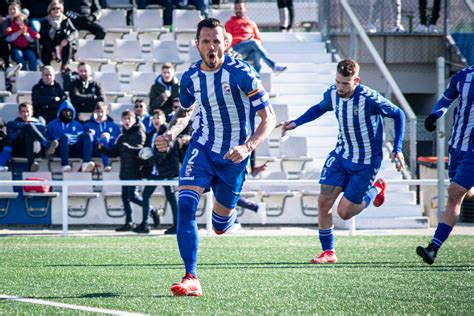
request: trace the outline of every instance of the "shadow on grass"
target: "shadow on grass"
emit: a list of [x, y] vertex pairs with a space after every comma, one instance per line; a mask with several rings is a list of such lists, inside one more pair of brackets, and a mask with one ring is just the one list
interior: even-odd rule
[[[430, 266], [423, 263], [391, 262], [348, 262], [332, 264], [317, 264], [302, 262], [256, 262], [252, 263], [246, 262], [229, 262], [225, 263], [197, 263], [201, 269], [211, 268], [214, 269], [239, 269], [243, 268], [266, 269], [274, 269], [305, 268], [312, 267], [320, 269], [396, 269], [408, 271], [472, 271], [474, 268], [474, 264], [461, 262], [454, 264], [442, 264]], [[69, 264], [47, 265], [43, 267], [135, 267], [153, 267], [161, 269], [175, 269], [183, 267], [181, 263], [145, 264], [136, 264], [129, 263], [125, 264]]]

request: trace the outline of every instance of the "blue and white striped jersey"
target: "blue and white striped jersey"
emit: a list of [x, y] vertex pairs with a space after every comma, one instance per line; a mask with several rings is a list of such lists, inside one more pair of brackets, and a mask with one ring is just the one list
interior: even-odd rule
[[196, 116], [197, 127], [193, 133], [192, 139], [215, 153], [225, 154], [231, 147], [243, 144], [253, 132], [253, 123], [256, 111], [262, 109], [270, 104], [268, 96], [258, 75], [252, 67], [242, 60], [225, 55], [225, 60], [221, 68], [214, 72], [205, 72], [200, 69], [201, 61], [196, 62], [182, 75], [180, 87], [180, 101], [183, 108], [188, 109], [195, 104], [199, 107], [199, 112]]
[[451, 80], [446, 91], [444, 93], [442, 98], [437, 103], [431, 112], [436, 114], [438, 118], [445, 114], [449, 109], [455, 100], [459, 98], [459, 104], [455, 109], [453, 114], [454, 120], [450, 139], [448, 143], [453, 149], [464, 151], [474, 151], [474, 66], [470, 66], [459, 71]]
[[317, 118], [328, 111], [334, 111], [339, 124], [339, 131], [337, 143], [335, 151], [337, 155], [354, 163], [361, 164], [371, 164], [380, 159], [382, 154], [383, 132], [383, 121], [382, 117], [389, 117], [394, 119], [395, 127], [394, 152], [401, 152], [405, 123], [405, 116], [401, 109], [375, 91], [359, 83], [350, 99], [342, 99], [338, 94], [334, 84], [324, 93], [323, 101], [315, 105], [299, 118], [294, 121], [297, 126], [313, 120]]

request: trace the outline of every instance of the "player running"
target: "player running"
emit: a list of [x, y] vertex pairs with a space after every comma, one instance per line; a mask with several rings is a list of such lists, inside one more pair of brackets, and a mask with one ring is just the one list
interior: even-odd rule
[[322, 170], [320, 181], [321, 191], [318, 200], [319, 237], [323, 251], [320, 255], [310, 261], [314, 263], [333, 263], [337, 262], [334, 246], [332, 207], [341, 192], [345, 193], [337, 206], [337, 212], [342, 219], [347, 220], [358, 214], [373, 202], [374, 206], [378, 207], [384, 203], [386, 183], [381, 177], [372, 185], [380, 166], [383, 156], [382, 148], [383, 138], [383, 117], [393, 118], [395, 125], [395, 135], [393, 152], [394, 158], [398, 163], [398, 172], [404, 167], [404, 157], [401, 151], [405, 124], [405, 115], [398, 107], [375, 91], [360, 83], [358, 63], [347, 58], [337, 64], [336, 84], [331, 86], [324, 94], [323, 100], [310, 108], [307, 112], [295, 120], [284, 122], [282, 126], [282, 137], [287, 131], [318, 118], [328, 111], [334, 111], [339, 124], [339, 132], [336, 148], [330, 152]]
[[[196, 45], [202, 60], [195, 63], [183, 74], [180, 86], [180, 97], [181, 107], [169, 125], [173, 126], [163, 135], [156, 138], [155, 144], [160, 151], [166, 151], [170, 144], [187, 124], [195, 106], [199, 107], [199, 114], [194, 120], [198, 125], [193, 134], [180, 171], [179, 188], [177, 235], [178, 246], [184, 263], [186, 275], [181, 282], [174, 283], [170, 289], [175, 296], [202, 296], [201, 286], [197, 276], [198, 230], [195, 215], [201, 194], [212, 188], [216, 200], [212, 214], [212, 220], [215, 232], [220, 235], [225, 232], [234, 224], [236, 217], [235, 206], [239, 197], [247, 172], [247, 166], [250, 153], [269, 135], [275, 125], [275, 116], [267, 94], [255, 70], [243, 61], [224, 54], [226, 47], [224, 26], [216, 19], [210, 18], [200, 21], [197, 28]], [[254, 133], [250, 127], [256, 112], [261, 120]]]

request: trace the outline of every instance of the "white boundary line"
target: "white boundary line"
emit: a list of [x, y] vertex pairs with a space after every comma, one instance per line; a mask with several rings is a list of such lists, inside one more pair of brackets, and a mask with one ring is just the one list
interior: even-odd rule
[[115, 315], [134, 316], [143, 316], [147, 314], [134, 313], [123, 311], [114, 310], [98, 308], [82, 306], [72, 304], [68, 304], [43, 300], [34, 299], [18, 297], [16, 296], [0, 295], [0, 300], [9, 300], [27, 303], [45, 305], [62, 308], [72, 309], [77, 310]]

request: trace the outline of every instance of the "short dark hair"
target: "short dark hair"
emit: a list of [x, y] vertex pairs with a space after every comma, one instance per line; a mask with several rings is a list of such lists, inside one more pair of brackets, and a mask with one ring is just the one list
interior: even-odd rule
[[337, 72], [343, 76], [346, 77], [351, 77], [358, 74], [360, 68], [357, 62], [351, 59], [344, 59], [339, 62], [337, 66]]
[[243, 0], [235, 0], [234, 3], [234, 5], [237, 4], [245, 3], [245, 1]]
[[131, 117], [135, 117], [134, 111], [133, 113], [132, 111], [128, 109], [124, 111], [123, 111], [121, 115], [122, 118], [129, 116]]
[[22, 102], [24, 103], [20, 103], [18, 106], [18, 111], [20, 112], [22, 108], [28, 108], [33, 109], [33, 107], [31, 103], [27, 102]]
[[159, 109], [155, 109], [152, 114], [152, 117], [156, 116], [154, 115], [162, 116], [166, 118], [166, 116], [163, 110]]
[[200, 21], [197, 26], [196, 40], [198, 40], [199, 41], [201, 29], [205, 27], [207, 28], [211, 28], [212, 29], [220, 27], [223, 29], [224, 35], [225, 37], [225, 29], [223, 25], [221, 24], [220, 20], [213, 18], [207, 18]]
[[104, 103], [106, 102], [100, 101], [98, 102], [97, 102], [94, 108], [94, 110], [99, 110], [103, 108], [104, 108], [108, 109], [107, 105]]

